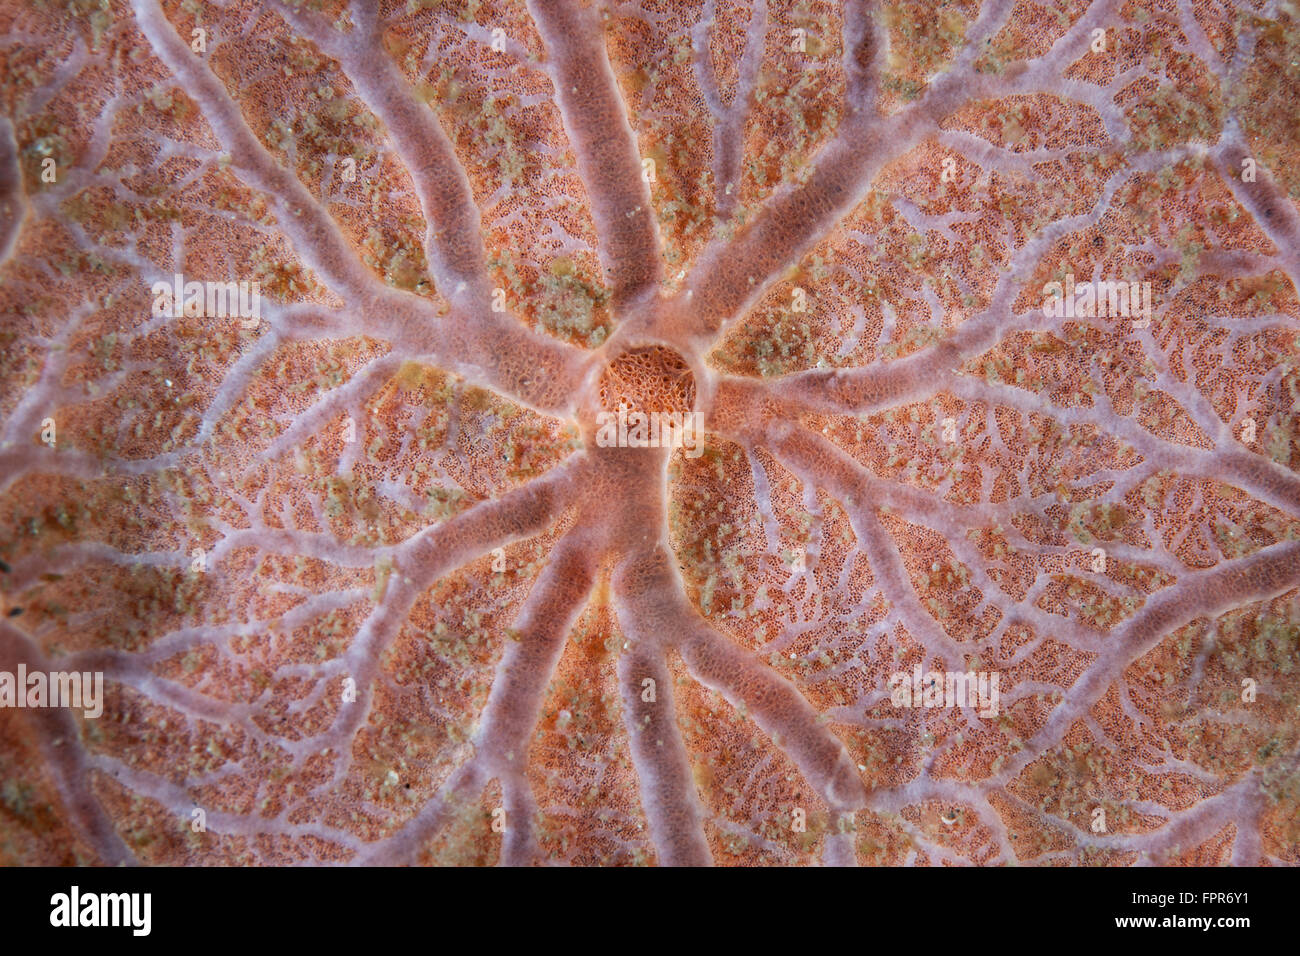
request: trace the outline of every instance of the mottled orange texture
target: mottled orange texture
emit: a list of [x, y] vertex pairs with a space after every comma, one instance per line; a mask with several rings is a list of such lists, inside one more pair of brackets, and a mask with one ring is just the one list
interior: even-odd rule
[[[1169, 865], [1300, 864], [1300, 118], [1296, 4], [1176, 0], [645, 0], [265, 1], [0, 0], [0, 667], [104, 674], [103, 716], [64, 706], [0, 709], [0, 862], [24, 864]], [[596, 416], [617, 409], [702, 416], [703, 450], [600, 446]], [[153, 285], [257, 283], [259, 315], [155, 311]], [[1042, 308], [1052, 283], [1100, 291], [1068, 313]], [[956, 698], [962, 675], [996, 677], [997, 699]], [[1129, 284], [1150, 290], [1151, 311], [1128, 308]]]
[[662, 412], [684, 413], [694, 410], [696, 395], [694, 376], [689, 366], [679, 354], [662, 346], [647, 346], [623, 352], [613, 359], [601, 374], [598, 396], [601, 409], [612, 410], [624, 407], [645, 413]]

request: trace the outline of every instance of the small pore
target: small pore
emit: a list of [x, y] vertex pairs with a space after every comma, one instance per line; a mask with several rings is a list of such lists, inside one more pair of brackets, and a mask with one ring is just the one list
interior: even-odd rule
[[661, 346], [645, 346], [622, 352], [606, 368], [599, 382], [599, 402], [602, 409], [610, 411], [623, 407], [630, 411], [687, 413], [694, 410], [696, 391], [693, 373], [688, 363], [674, 350]]

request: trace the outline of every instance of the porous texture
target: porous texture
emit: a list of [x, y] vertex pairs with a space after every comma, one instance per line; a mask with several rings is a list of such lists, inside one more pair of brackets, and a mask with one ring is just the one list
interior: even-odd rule
[[[833, 0], [581, 2], [0, 0], [0, 668], [102, 672], [105, 710], [0, 708], [0, 863], [841, 864], [1279, 864], [1300, 862], [1300, 298], [1300, 23], [1292, 0]], [[704, 448], [602, 447], [591, 439], [597, 410], [702, 412]], [[155, 312], [154, 284], [257, 282], [261, 317]], [[890, 692], [913, 673], [998, 675], [1000, 705], [904, 706]], [[1148, 289], [1152, 310], [1057, 313], [1042, 309], [1051, 284], [1106, 282]]]
[[644, 346], [621, 353], [602, 372], [598, 390], [599, 406], [605, 410], [629, 409], [646, 413], [686, 413], [694, 410], [696, 394], [693, 372], [681, 355], [663, 346]]

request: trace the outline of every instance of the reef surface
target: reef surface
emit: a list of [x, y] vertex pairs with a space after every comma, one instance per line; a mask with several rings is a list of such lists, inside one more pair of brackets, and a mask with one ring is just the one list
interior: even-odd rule
[[1300, 16], [1291, 0], [532, 1], [0, 0], [0, 862], [26, 864], [1294, 864], [1300, 862]]

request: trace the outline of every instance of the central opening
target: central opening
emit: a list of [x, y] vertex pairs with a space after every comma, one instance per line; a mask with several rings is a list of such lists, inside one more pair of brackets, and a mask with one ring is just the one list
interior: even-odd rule
[[696, 394], [694, 377], [690, 367], [678, 352], [663, 346], [645, 346], [624, 351], [607, 366], [599, 382], [598, 399], [601, 410], [616, 411], [622, 408], [630, 412], [686, 414], [694, 410]]
[[703, 453], [702, 434], [703, 416], [695, 412], [696, 386], [690, 366], [678, 352], [660, 344], [629, 349], [616, 356], [604, 368], [597, 386], [594, 442], [598, 447], [682, 449], [688, 457], [697, 457]]

